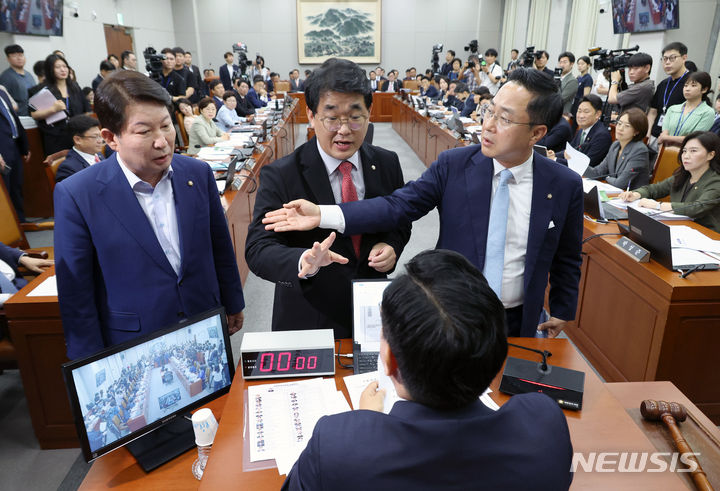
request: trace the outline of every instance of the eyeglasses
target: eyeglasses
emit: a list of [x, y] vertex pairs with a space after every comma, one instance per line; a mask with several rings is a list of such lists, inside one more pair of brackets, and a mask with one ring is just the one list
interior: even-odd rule
[[661, 59], [663, 63], [673, 63], [676, 59], [680, 57], [679, 55], [672, 55], [668, 56], [662, 56]]
[[91, 139], [93, 139], [97, 141], [102, 141], [104, 140], [101, 134], [96, 134], [98, 135], [80, 135], [80, 138]]
[[480, 113], [481, 118], [485, 123], [491, 119], [495, 119], [497, 126], [503, 128], [507, 128], [513, 125], [523, 125], [532, 126], [540, 123], [528, 122], [518, 122], [512, 121], [505, 117], [499, 115], [495, 113], [495, 111], [488, 106], [484, 106], [486, 107], [481, 108]]
[[338, 132], [345, 123], [351, 131], [358, 131], [363, 127], [367, 119], [367, 115], [355, 115], [345, 119], [331, 116], [329, 117], [319, 118], [326, 130], [330, 132]]
[[618, 120], [615, 121], [616, 128], [620, 128], [624, 127], [629, 128], [633, 126], [628, 122], [625, 122]]

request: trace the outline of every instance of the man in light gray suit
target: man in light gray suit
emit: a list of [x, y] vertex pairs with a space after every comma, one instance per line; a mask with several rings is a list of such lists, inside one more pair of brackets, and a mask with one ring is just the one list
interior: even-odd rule
[[572, 73], [572, 69], [575, 61], [575, 56], [570, 52], [562, 52], [558, 58], [558, 67], [562, 69], [561, 78], [561, 94], [563, 101], [563, 113], [571, 113], [574, 99], [578, 89], [578, 82], [576, 78]]

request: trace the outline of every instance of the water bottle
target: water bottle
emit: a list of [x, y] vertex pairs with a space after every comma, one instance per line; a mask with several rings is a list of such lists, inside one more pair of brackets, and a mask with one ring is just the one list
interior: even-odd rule
[[199, 444], [197, 448], [198, 452], [198, 458], [193, 462], [192, 467], [192, 471], [193, 475], [196, 479], [201, 480], [204, 472], [205, 467], [207, 463], [212, 445], [203, 446]]

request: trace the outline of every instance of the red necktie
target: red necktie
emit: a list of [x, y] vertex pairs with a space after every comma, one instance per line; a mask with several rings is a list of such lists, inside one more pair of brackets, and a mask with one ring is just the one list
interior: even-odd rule
[[[338, 168], [342, 176], [341, 195], [342, 201], [343, 203], [357, 201], [358, 199], [356, 189], [351, 177], [352, 162], [347, 161], [343, 161]], [[353, 235], [351, 238], [355, 252], [357, 258], [360, 256], [360, 251], [361, 235]]]
[[96, 154], [95, 155], [95, 163], [97, 163], [101, 161], [100, 157]]

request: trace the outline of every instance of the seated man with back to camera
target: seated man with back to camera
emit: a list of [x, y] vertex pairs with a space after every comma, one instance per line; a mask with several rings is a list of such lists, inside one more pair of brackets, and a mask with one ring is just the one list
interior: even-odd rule
[[395, 279], [384, 291], [380, 310], [382, 323], [378, 369], [391, 380], [399, 397], [388, 414], [383, 414], [384, 390], [377, 390], [378, 382], [370, 383], [361, 396], [360, 409], [321, 418], [316, 425], [311, 438], [283, 485], [283, 490], [358, 489], [466, 490], [471, 489], [558, 491], [569, 488], [573, 477], [570, 468], [573, 452], [566, 418], [554, 400], [541, 393], [516, 395], [495, 412], [478, 399], [504, 364], [507, 352], [503, 306], [480, 272], [459, 253], [443, 250], [421, 252], [406, 265], [406, 272]]

